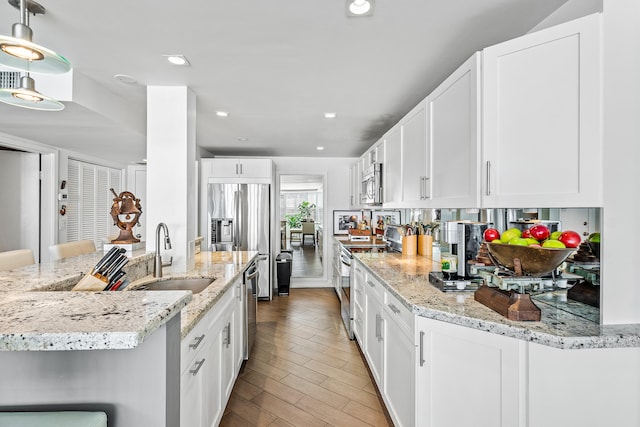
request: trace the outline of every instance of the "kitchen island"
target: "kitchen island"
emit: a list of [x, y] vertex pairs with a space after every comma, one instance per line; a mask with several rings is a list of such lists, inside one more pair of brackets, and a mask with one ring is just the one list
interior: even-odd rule
[[245, 268], [258, 254], [250, 252], [222, 253], [204, 252], [196, 256], [196, 267], [185, 274], [177, 274], [165, 267], [164, 278], [205, 277], [215, 279], [206, 289], [194, 296], [189, 291], [136, 291], [137, 287], [159, 279], [151, 277], [154, 256], [141, 251], [132, 253], [126, 270], [132, 282], [123, 292], [70, 292], [71, 288], [93, 267], [103, 254], [99, 252], [0, 273], [0, 374], [3, 380], [0, 386], [0, 411], [29, 410], [99, 410], [108, 413], [110, 426], [177, 426], [180, 418], [181, 341], [225, 292], [240, 279]]
[[[603, 425], [640, 426], [640, 410], [636, 404], [640, 397], [640, 325], [599, 325], [598, 309], [566, 300], [566, 290], [561, 290], [533, 297], [542, 312], [542, 321], [511, 321], [474, 300], [473, 291], [443, 292], [429, 283], [429, 272], [439, 270], [439, 264], [420, 256], [406, 257], [392, 253], [364, 253], [355, 255], [353, 290], [355, 335], [391, 416], [397, 425], [516, 426], [599, 426]], [[462, 398], [465, 410], [459, 410]]]

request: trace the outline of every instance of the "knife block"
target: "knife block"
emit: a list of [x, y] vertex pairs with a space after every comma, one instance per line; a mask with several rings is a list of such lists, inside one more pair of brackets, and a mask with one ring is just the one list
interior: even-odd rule
[[95, 275], [95, 276], [89, 273], [84, 276], [74, 287], [71, 291], [103, 291], [108, 283], [107, 278], [99, 274]]

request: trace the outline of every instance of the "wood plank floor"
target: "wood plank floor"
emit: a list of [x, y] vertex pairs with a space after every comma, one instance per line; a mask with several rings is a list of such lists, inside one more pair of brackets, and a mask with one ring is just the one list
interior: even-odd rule
[[261, 301], [258, 305], [258, 320], [256, 341], [250, 358], [239, 375], [220, 425], [225, 426], [350, 426], [391, 426], [356, 343], [348, 339], [340, 318], [339, 303], [333, 289], [322, 288], [318, 289], [293, 289], [290, 296], [274, 297], [272, 301]]
[[292, 277], [323, 277], [323, 267], [317, 246], [312, 245], [309, 243], [305, 245], [293, 243], [289, 250], [291, 250], [293, 254], [292, 265]]

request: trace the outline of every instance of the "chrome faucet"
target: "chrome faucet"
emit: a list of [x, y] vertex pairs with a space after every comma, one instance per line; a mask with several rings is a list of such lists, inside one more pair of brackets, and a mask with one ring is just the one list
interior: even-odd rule
[[155, 254], [154, 273], [154, 277], [162, 277], [162, 266], [168, 266], [172, 264], [172, 256], [167, 264], [163, 264], [160, 251], [160, 234], [161, 228], [164, 232], [164, 249], [171, 249], [171, 243], [168, 229], [165, 223], [158, 223], [156, 230], [156, 249]]

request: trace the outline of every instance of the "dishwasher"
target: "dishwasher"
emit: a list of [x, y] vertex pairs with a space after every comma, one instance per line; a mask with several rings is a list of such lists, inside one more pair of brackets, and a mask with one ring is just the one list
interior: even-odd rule
[[244, 298], [244, 326], [243, 330], [244, 352], [244, 360], [248, 360], [255, 339], [256, 331], [257, 294], [259, 273], [258, 269], [257, 262], [253, 262], [246, 270], [244, 274], [243, 287], [242, 294]]

